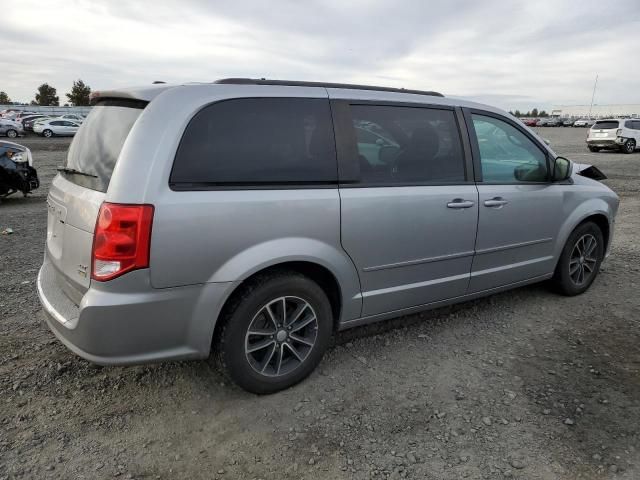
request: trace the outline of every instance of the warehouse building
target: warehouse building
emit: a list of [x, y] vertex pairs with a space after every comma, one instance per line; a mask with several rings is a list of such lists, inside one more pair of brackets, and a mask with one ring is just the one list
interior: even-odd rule
[[591, 118], [617, 118], [621, 117], [636, 118], [640, 118], [640, 104], [625, 104], [597, 105], [592, 106], [588, 105], [556, 105], [552, 107], [551, 112], [552, 116], [575, 118], [588, 118], [591, 111]]

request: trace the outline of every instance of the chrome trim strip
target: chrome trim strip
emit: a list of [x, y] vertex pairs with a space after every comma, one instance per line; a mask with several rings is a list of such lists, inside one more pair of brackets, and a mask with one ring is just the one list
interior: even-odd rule
[[453, 281], [464, 279], [470, 277], [470, 273], [466, 273], [447, 277], [444, 277], [432, 280], [407, 284], [364, 292], [360, 296], [363, 298], [379, 295], [391, 293], [438, 284]]
[[541, 262], [544, 262], [553, 259], [553, 256], [546, 256], [544, 257], [540, 257], [530, 260], [514, 263], [493, 268], [471, 272], [471, 277], [479, 276], [481, 275], [488, 274], [519, 267]]
[[543, 238], [540, 239], [511, 244], [495, 247], [477, 250], [476, 251], [476, 255], [480, 255], [490, 253], [516, 248], [538, 244], [550, 242], [554, 239], [552, 238]]
[[474, 255], [473, 250], [464, 252], [425, 258], [405, 261], [389, 264], [385, 264], [377, 266], [366, 267], [362, 268], [364, 272], [377, 271], [379, 270], [390, 269], [401, 267], [441, 261], [466, 257]]

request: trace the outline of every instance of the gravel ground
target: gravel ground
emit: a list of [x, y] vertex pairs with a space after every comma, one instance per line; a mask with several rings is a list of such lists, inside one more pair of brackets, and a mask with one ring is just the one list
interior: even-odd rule
[[56, 165], [62, 164], [69, 140], [28, 137], [21, 142], [32, 148], [43, 186], [31, 197], [6, 199], [0, 206], [0, 231], [9, 226], [15, 233], [0, 236], [0, 479], [46, 478], [331, 479], [407, 478], [424, 479], [565, 479], [640, 478], [640, 301], [639, 288], [640, 154], [589, 153], [584, 143], [585, 129], [549, 128], [541, 130], [559, 152], [579, 162], [595, 164], [611, 177], [606, 182], [622, 197], [612, 252], [588, 294], [568, 299], [551, 293], [542, 285], [523, 288], [458, 306], [341, 333], [316, 372], [305, 383], [268, 397], [255, 397], [227, 384], [206, 362], [185, 362], [125, 368], [98, 368], [68, 352], [43, 325], [34, 280], [43, 254], [46, 224], [45, 197]]

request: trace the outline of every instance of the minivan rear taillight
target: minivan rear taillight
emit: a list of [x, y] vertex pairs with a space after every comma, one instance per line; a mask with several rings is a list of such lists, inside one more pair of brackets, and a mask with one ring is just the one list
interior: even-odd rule
[[106, 202], [101, 205], [95, 229], [92, 251], [92, 264], [91, 279], [101, 281], [108, 281], [130, 271], [149, 267], [149, 261], [150, 243], [154, 209], [153, 205], [142, 205], [120, 204]]
[[616, 136], [621, 136], [622, 134], [622, 129], [618, 129], [616, 132]]

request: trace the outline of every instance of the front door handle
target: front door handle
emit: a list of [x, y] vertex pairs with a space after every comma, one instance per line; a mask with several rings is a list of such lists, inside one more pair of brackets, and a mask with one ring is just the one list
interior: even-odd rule
[[494, 197], [494, 198], [487, 200], [484, 201], [484, 204], [486, 207], [499, 208], [509, 203], [501, 197]]
[[460, 209], [469, 208], [473, 207], [475, 204], [475, 202], [466, 200], [459, 198], [457, 198], [446, 204], [448, 208]]

